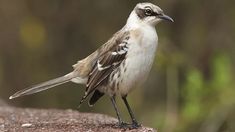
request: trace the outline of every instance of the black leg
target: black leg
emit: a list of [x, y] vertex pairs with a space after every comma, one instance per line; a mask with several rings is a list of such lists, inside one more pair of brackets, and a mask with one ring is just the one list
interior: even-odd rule
[[132, 126], [133, 128], [137, 128], [140, 127], [140, 126], [136, 120], [132, 111], [128, 103], [126, 97], [128, 96], [123, 96], [122, 98], [127, 108], [129, 113], [132, 120]]
[[112, 96], [111, 99], [112, 104], [116, 112], [117, 117], [119, 122], [119, 126], [122, 127], [126, 127], [127, 125], [127, 124], [123, 122], [120, 116], [120, 114], [117, 107], [116, 103], [115, 96]]

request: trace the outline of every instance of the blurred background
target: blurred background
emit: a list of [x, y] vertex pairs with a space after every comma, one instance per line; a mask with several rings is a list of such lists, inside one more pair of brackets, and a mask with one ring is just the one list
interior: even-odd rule
[[[159, 37], [159, 47], [157, 51], [155, 62], [148, 80], [142, 88], [137, 89], [129, 95], [129, 101], [139, 122], [146, 126], [152, 127], [164, 132], [230, 132], [235, 131], [235, 47], [235, 0], [223, 0], [149, 0], [160, 7], [176, 21], [174, 23], [162, 22], [156, 27]], [[0, 98], [13, 106], [39, 108], [73, 109], [76, 110], [80, 100], [85, 90], [85, 86], [69, 83], [47, 91], [33, 95], [27, 96], [13, 100], [8, 100], [8, 97], [17, 91], [31, 85], [39, 83], [65, 74], [73, 70], [71, 65], [90, 54], [108, 39], [125, 24], [126, 20], [136, 4], [143, 1], [135, 0], [98, 0], [100, 1], [89, 0], [0, 0]], [[115, 117], [115, 113], [108, 97], [103, 97], [93, 108], [89, 108], [85, 102], [78, 111], [89, 112], [94, 112], [107, 114]], [[121, 110], [122, 115], [128, 122], [129, 116], [123, 102], [118, 99], [118, 104]]]

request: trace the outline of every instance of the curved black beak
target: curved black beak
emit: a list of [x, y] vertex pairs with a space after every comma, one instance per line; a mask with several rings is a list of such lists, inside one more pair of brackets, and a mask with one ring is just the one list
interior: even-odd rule
[[174, 20], [170, 17], [164, 14], [160, 15], [158, 17], [163, 20], [168, 20], [166, 21], [174, 22]]

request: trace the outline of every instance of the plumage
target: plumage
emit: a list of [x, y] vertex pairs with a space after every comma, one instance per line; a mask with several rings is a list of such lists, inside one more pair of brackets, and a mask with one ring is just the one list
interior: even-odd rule
[[53, 79], [39, 84], [26, 88], [17, 92], [13, 95], [8, 98], [10, 99], [16, 98], [18, 97], [32, 94], [43, 91], [56, 86], [69, 82], [73, 76], [70, 72], [69, 74], [68, 74], [64, 76]]
[[105, 94], [99, 91], [100, 90], [95, 90], [95, 91], [91, 97], [88, 103], [90, 107], [91, 106], [92, 106]]
[[[129, 38], [129, 34], [128, 32], [124, 32], [124, 33], [120, 35], [116, 41], [108, 41], [111, 42], [115, 43], [113, 44], [108, 44], [114, 46], [109, 48], [111, 49], [107, 52], [101, 55], [97, 60], [92, 70], [88, 76], [88, 81], [87, 81], [85, 94], [81, 100], [80, 103], [81, 104], [84, 100], [88, 96], [95, 90], [101, 86], [103, 86], [107, 85], [109, 76], [121, 63], [125, 58], [127, 51], [122, 49], [124, 49], [124, 46], [127, 50], [127, 42]], [[118, 54], [113, 54], [114, 52]]]
[[158, 41], [158, 37], [154, 26], [162, 20], [167, 20], [173, 22], [173, 19], [163, 13], [163, 11], [157, 6], [150, 3], [138, 3], [130, 14], [124, 27], [116, 33], [104, 44], [94, 52], [85, 58], [79, 61], [73, 65], [74, 70], [70, 73], [63, 76], [22, 90], [9, 97], [10, 99], [39, 92], [70, 81], [77, 83], [86, 85], [85, 93], [80, 102], [81, 105], [85, 99], [91, 94], [93, 93], [88, 103], [92, 106], [106, 93], [110, 98], [117, 114], [120, 127], [126, 124], [121, 120], [119, 112], [116, 105], [115, 96], [120, 95], [122, 98], [127, 108], [132, 120], [132, 127], [134, 128], [139, 127], [139, 125], [134, 117], [126, 98], [128, 94], [132, 90], [142, 84], [147, 77], [152, 65], [157, 47]]

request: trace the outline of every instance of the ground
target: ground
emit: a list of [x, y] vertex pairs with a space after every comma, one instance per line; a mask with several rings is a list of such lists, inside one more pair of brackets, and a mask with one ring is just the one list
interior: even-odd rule
[[98, 131], [107, 132], [119, 132], [124, 131], [137, 132], [151, 132], [156, 130], [149, 128], [143, 126], [138, 129], [121, 129], [117, 127], [117, 119], [106, 115], [101, 114], [89, 113], [83, 113], [73, 110], [67, 110], [45, 109], [40, 109], [22, 108], [18, 108], [5, 105], [0, 105], [0, 132], [4, 131], [29, 132], [33, 131], [36, 132], [52, 132], [50, 131], [62, 132], [66, 131], [73, 132], [100, 132]]

